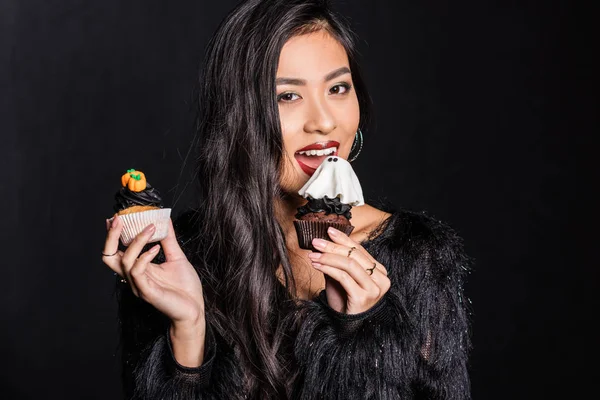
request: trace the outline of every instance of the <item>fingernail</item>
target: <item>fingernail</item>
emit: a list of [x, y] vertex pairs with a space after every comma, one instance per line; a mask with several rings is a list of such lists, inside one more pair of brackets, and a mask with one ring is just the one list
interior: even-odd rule
[[155, 253], [158, 252], [159, 248], [160, 250], [160, 245], [156, 245], [154, 246], [149, 250], [151, 253]]
[[327, 243], [325, 240], [317, 238], [316, 238], [312, 240], [312, 242], [313, 246], [318, 249], [325, 249]]
[[155, 229], [155, 228], [154, 224], [152, 224], [148, 225], [144, 230], [144, 233], [153, 233]]
[[110, 229], [111, 225], [111, 221], [108, 219], [107, 218], [105, 222], [106, 228], [107, 232]]
[[116, 216], [114, 217], [111, 225], [111, 229], [116, 227], [118, 220], [118, 216], [114, 215]]
[[309, 253], [308, 256], [311, 260], [318, 260], [320, 259], [322, 255], [321, 253], [317, 253], [313, 252], [314, 253]]
[[316, 268], [320, 268], [322, 265], [323, 264], [317, 263], [312, 263], [312, 266]]
[[342, 232], [332, 227], [329, 227], [328, 230], [328, 234], [335, 237], [339, 236], [341, 233]]

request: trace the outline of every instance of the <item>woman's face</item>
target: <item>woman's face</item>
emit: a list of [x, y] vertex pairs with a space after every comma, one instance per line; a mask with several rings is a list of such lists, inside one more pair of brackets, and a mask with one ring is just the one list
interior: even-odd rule
[[319, 31], [313, 33], [294, 37], [287, 41], [281, 52], [276, 76], [277, 96], [284, 146], [284, 152], [281, 182], [282, 190], [290, 195], [296, 193], [307, 181], [324, 159], [332, 153], [347, 159], [359, 124], [359, 104], [353, 85], [347, 54], [343, 46], [325, 31]]

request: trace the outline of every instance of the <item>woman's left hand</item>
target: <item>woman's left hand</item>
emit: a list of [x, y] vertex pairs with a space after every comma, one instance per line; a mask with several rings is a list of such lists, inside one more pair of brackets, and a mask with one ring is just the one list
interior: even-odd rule
[[[312, 245], [322, 253], [313, 252], [308, 254], [313, 267], [325, 274], [326, 280], [326, 293], [329, 306], [336, 311], [348, 314], [357, 314], [368, 310], [376, 304], [389, 290], [391, 283], [388, 277], [386, 268], [374, 259], [365, 249], [342, 232], [330, 227], [328, 233], [333, 242], [320, 239], [313, 239]], [[331, 278], [335, 282], [330, 282]]]

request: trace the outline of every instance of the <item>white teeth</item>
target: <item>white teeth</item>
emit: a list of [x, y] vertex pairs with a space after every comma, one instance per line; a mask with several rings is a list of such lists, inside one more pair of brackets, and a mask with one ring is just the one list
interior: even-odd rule
[[310, 156], [321, 156], [333, 154], [337, 151], [337, 147], [332, 147], [334, 148], [330, 148], [319, 150], [315, 150], [299, 151], [298, 154], [300, 154]]

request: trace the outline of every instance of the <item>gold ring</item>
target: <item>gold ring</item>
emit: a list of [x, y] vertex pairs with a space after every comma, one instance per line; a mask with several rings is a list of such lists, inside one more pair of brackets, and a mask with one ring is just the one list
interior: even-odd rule
[[117, 254], [118, 252], [118, 250], [116, 251], [112, 254], [106, 254], [103, 252], [102, 251], [102, 256], [109, 257], [111, 257]]
[[376, 269], [376, 264], [375, 262], [372, 268], [369, 268], [365, 270], [369, 272], [369, 275], [372, 275], [374, 271], [375, 267]]
[[348, 252], [347, 258], [348, 257], [350, 257], [351, 253], [357, 248], [355, 247], [351, 247]]

